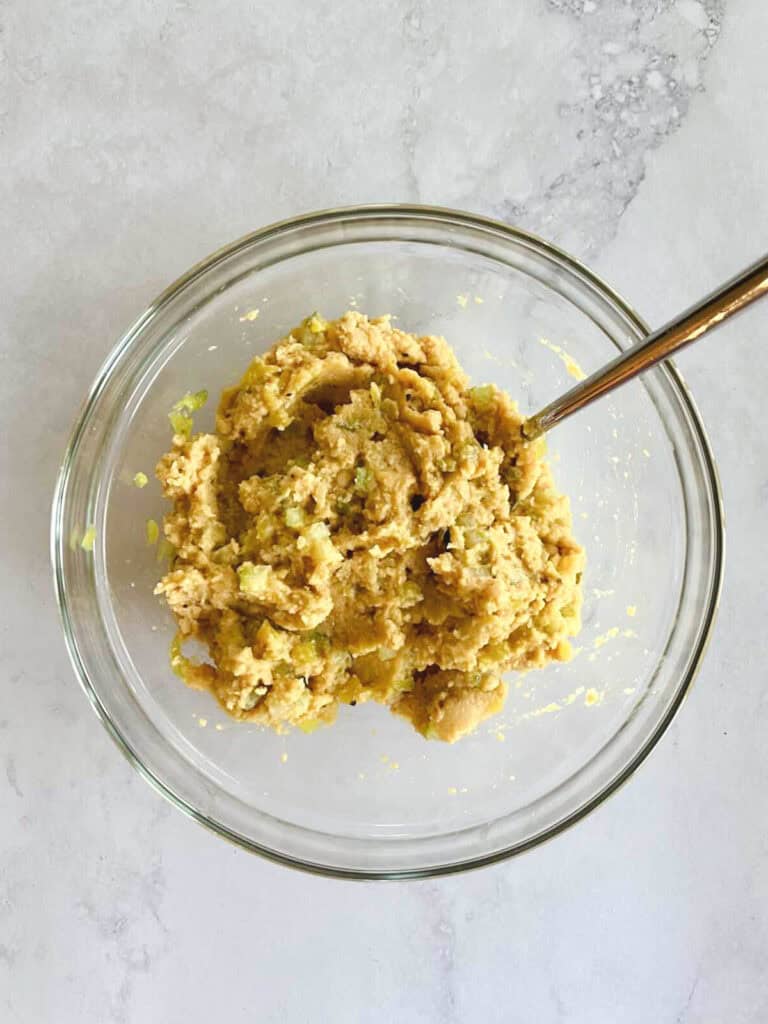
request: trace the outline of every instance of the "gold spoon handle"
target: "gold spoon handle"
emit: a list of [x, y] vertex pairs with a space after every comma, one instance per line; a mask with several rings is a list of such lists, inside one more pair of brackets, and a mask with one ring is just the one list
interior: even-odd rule
[[768, 254], [759, 260], [673, 320], [630, 348], [526, 421], [523, 427], [523, 434], [531, 440], [543, 434], [571, 415], [694, 341], [768, 292]]

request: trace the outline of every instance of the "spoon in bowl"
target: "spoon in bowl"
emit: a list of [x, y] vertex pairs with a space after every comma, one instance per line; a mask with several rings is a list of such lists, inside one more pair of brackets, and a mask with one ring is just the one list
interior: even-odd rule
[[640, 342], [634, 345], [531, 417], [523, 424], [523, 435], [531, 441], [542, 435], [571, 415], [693, 342], [756, 300], [768, 294], [768, 255], [766, 255], [716, 290]]

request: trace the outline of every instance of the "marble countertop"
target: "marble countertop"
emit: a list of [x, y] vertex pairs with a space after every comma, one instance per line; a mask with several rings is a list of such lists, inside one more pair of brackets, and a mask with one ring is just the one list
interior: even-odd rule
[[680, 359], [720, 458], [729, 529], [728, 565], [719, 624], [700, 678], [682, 713], [631, 784], [567, 835], [513, 862], [446, 880], [385, 885], [335, 882], [289, 872], [229, 846], [172, 810], [123, 761], [76, 686], [59, 633], [47, 559], [48, 504], [64, 437], [93, 374], [120, 332], [170, 279], [223, 242], [294, 212], [346, 203], [406, 200], [457, 206], [502, 218], [543, 234], [585, 258], [655, 324], [764, 251], [768, 237], [768, 138], [763, 117], [768, 9], [762, 0], [492, 0], [480, 6], [433, 0], [396, 0], [389, 4], [163, 0], [46, 3], [0, 3], [0, 141], [6, 258], [0, 266], [0, 474], [5, 520], [0, 536], [0, 654], [3, 683], [0, 711], [0, 1018], [4, 1022], [316, 1022], [654, 1024], [745, 1024], [768, 1019], [768, 781], [765, 598], [768, 459], [764, 423], [767, 309], [756, 308]]

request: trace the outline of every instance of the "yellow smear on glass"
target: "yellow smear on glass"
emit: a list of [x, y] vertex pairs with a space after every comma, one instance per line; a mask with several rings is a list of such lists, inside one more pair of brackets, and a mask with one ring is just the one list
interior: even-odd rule
[[543, 707], [536, 709], [530, 713], [530, 717], [537, 717], [546, 714], [558, 712], [562, 709], [562, 705], [557, 702], [550, 702], [549, 704]]
[[596, 706], [602, 702], [603, 696], [600, 692], [593, 688], [591, 688], [586, 691], [584, 702], [585, 706]]
[[288, 759], [288, 754], [284, 751], [281, 755], [280, 759], [283, 764], [287, 763]]
[[561, 347], [551, 342], [548, 339], [542, 338], [538, 340], [544, 347], [548, 349], [560, 358], [568, 374], [576, 380], [579, 381], [586, 379], [586, 374], [574, 358]]
[[637, 608], [633, 605], [629, 605], [626, 609], [627, 616], [632, 617], [636, 616]]
[[593, 642], [593, 648], [598, 649], [607, 643], [609, 640], [614, 638], [619, 635], [619, 627], [612, 627], [603, 634], [599, 636], [597, 636]]
[[466, 308], [469, 300], [467, 295], [460, 294], [456, 296], [459, 307]]
[[[527, 719], [543, 716], [541, 715], [556, 713], [561, 711], [565, 708], [574, 704], [578, 698], [584, 694], [585, 690], [584, 686], [579, 686], [569, 694], [558, 701], [553, 701], [544, 706], [535, 709], [523, 715], [521, 719]], [[502, 740], [504, 735], [501, 735]]]
[[260, 308], [254, 308], [249, 311], [239, 318], [240, 322], [252, 322], [256, 320], [260, 314]]
[[575, 702], [584, 692], [584, 687], [580, 686], [565, 698], [564, 698], [562, 702], [564, 706], [569, 706]]

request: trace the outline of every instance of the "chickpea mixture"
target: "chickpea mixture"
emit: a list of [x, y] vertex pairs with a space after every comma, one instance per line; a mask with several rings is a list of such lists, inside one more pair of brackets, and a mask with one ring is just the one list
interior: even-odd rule
[[[573, 538], [568, 500], [556, 490], [541, 441], [526, 441], [516, 405], [492, 384], [472, 388], [449, 345], [441, 337], [409, 335], [382, 318], [349, 312], [335, 322], [313, 315], [249, 366], [239, 384], [222, 393], [214, 433], [191, 434], [191, 419], [183, 415], [175, 421], [173, 447], [158, 463], [157, 475], [173, 508], [165, 517], [164, 532], [175, 552], [170, 569], [157, 587], [179, 624], [171, 663], [187, 684], [210, 691], [230, 715], [281, 730], [293, 725], [308, 731], [334, 720], [340, 705], [377, 701], [408, 720], [425, 737], [452, 742], [501, 709], [507, 693], [503, 673], [533, 669], [571, 657], [569, 639], [579, 631], [583, 551]], [[200, 663], [182, 653], [182, 644], [193, 637], [207, 648], [209, 659]]]

